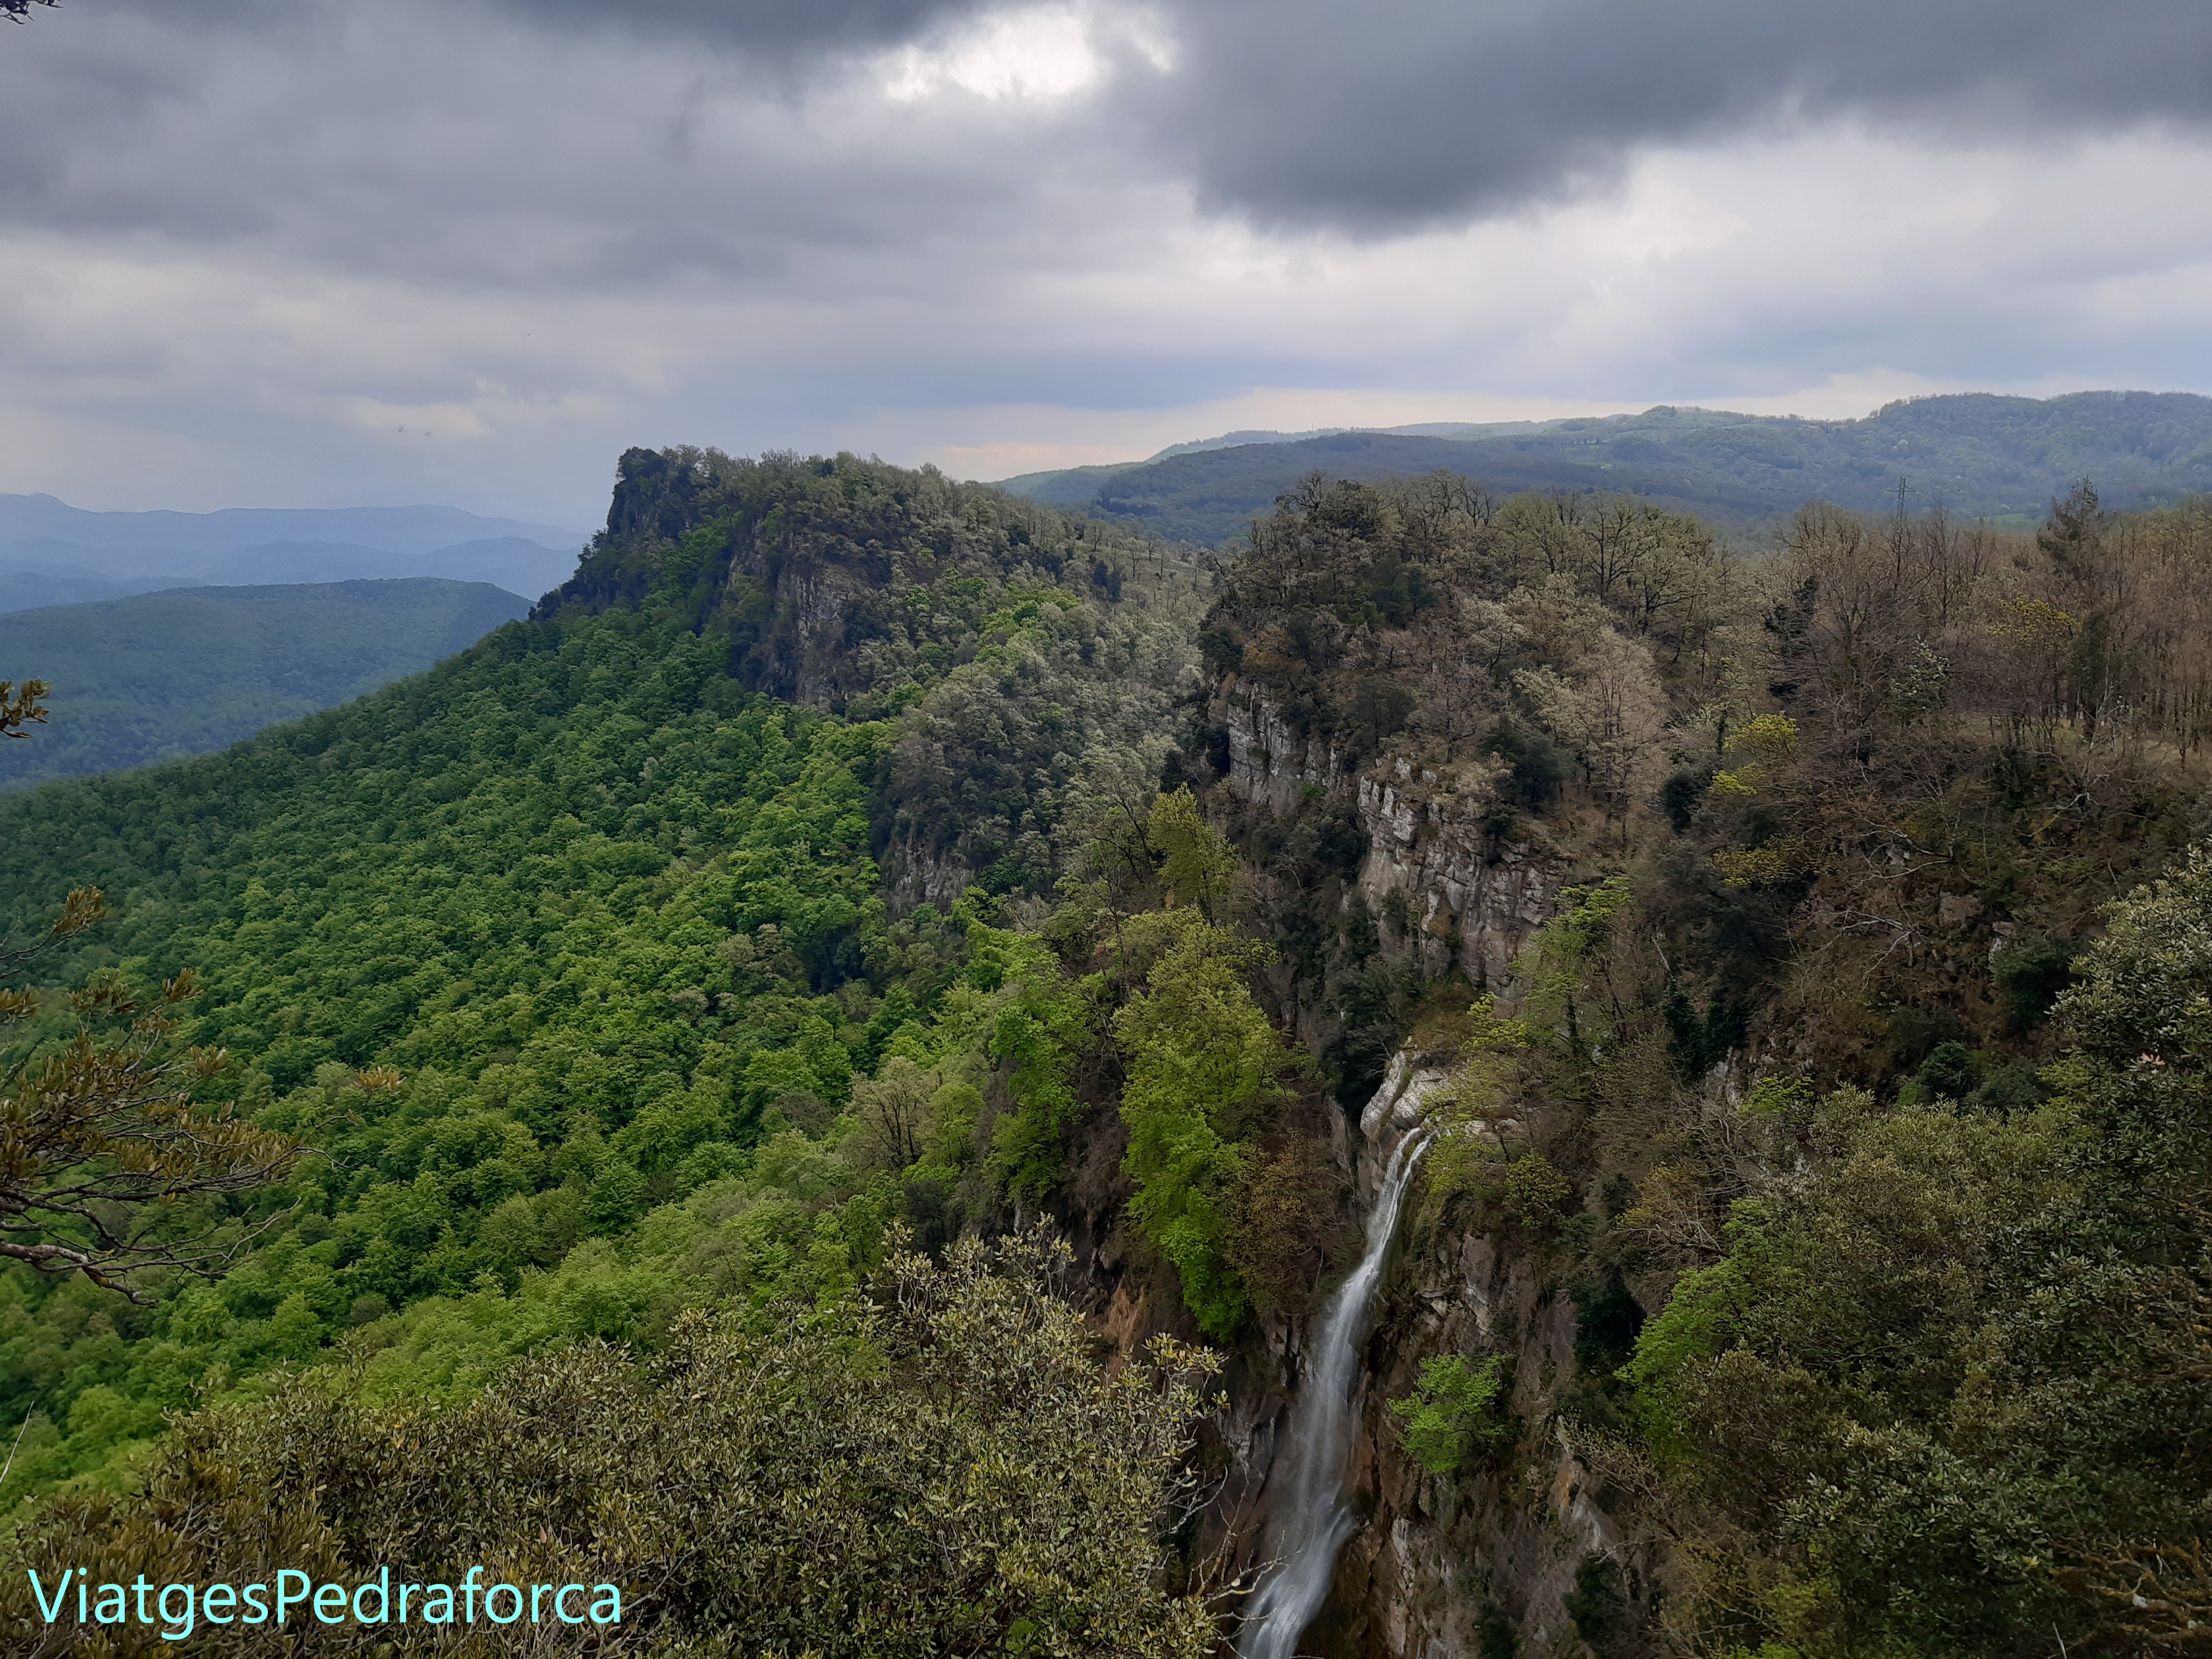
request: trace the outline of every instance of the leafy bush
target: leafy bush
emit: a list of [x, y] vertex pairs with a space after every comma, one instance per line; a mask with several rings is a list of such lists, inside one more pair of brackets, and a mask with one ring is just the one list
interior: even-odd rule
[[[981, 1651], [1165, 1658], [1211, 1652], [1216, 1631], [1202, 1602], [1162, 1591], [1155, 1523], [1192, 1493], [1182, 1464], [1214, 1359], [1162, 1339], [1145, 1363], [1109, 1372], [1093, 1360], [1083, 1322], [1049, 1287], [1066, 1250], [1036, 1239], [951, 1246], [942, 1268], [911, 1254], [892, 1257], [875, 1301], [848, 1303], [830, 1316], [784, 1316], [759, 1334], [731, 1319], [687, 1314], [649, 1363], [596, 1342], [520, 1363], [480, 1395], [448, 1409], [371, 1404], [345, 1373], [286, 1377], [265, 1401], [204, 1409], [181, 1422], [133, 1497], [73, 1496], [52, 1504], [5, 1547], [0, 1613], [24, 1657], [82, 1650], [74, 1619], [47, 1627], [33, 1615], [27, 1571], [51, 1583], [72, 1567], [98, 1583], [270, 1581], [280, 1567], [348, 1584], [376, 1577], [453, 1583], [479, 1563], [495, 1583], [614, 1583], [623, 1592], [622, 1650], [890, 1659]], [[440, 1629], [418, 1623], [366, 1632], [392, 1653], [451, 1651]], [[268, 1632], [234, 1624], [201, 1628], [198, 1651], [272, 1652]], [[295, 1626], [286, 1651], [353, 1651], [361, 1631]], [[167, 1651], [155, 1626], [101, 1631], [117, 1655]]]
[[1449, 1475], [1458, 1471], [1471, 1447], [1492, 1448], [1510, 1438], [1513, 1425], [1503, 1405], [1511, 1378], [1511, 1362], [1504, 1356], [1492, 1355], [1475, 1369], [1462, 1355], [1438, 1356], [1423, 1363], [1419, 1383], [1412, 1395], [1389, 1403], [1401, 1446], [1431, 1475]]

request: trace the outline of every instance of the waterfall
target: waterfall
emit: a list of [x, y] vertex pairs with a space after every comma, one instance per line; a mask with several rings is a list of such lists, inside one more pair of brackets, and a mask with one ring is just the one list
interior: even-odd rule
[[1418, 1129], [1402, 1139], [1389, 1158], [1369, 1224], [1363, 1258], [1327, 1304], [1308, 1356], [1308, 1374], [1286, 1427], [1287, 1484], [1275, 1499], [1271, 1540], [1277, 1565], [1255, 1595], [1239, 1650], [1242, 1659], [1291, 1659], [1300, 1637], [1327, 1598], [1339, 1549], [1355, 1527], [1344, 1492], [1353, 1423], [1350, 1403], [1365, 1326], [1404, 1197], [1428, 1138]]

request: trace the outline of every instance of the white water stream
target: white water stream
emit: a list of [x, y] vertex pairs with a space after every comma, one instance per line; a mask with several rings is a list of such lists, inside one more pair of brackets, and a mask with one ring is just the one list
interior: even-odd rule
[[1310, 1351], [1304, 1386], [1290, 1413], [1285, 1434], [1284, 1484], [1274, 1498], [1270, 1541], [1276, 1565], [1256, 1593], [1239, 1648], [1241, 1659], [1293, 1659], [1298, 1639], [1328, 1597], [1338, 1552], [1356, 1525], [1344, 1491], [1354, 1421], [1349, 1407], [1366, 1324], [1407, 1187], [1428, 1139], [1419, 1129], [1401, 1140], [1386, 1164], [1360, 1262], [1326, 1304]]

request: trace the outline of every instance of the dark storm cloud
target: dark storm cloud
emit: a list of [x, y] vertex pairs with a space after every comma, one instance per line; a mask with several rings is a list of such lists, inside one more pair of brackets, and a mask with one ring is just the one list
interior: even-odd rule
[[[363, 5], [359, 0], [298, 0], [281, 20], [263, 16], [258, 0], [236, 0], [189, 20], [137, 0], [96, 10], [88, 1], [0, 58], [0, 222], [70, 234], [157, 233], [191, 244], [252, 241], [269, 253], [362, 275], [483, 283], [539, 292], [596, 291], [698, 276], [767, 289], [787, 279], [793, 258], [898, 246], [930, 235], [1002, 236], [1044, 187], [1030, 160], [1011, 145], [977, 143], [966, 128], [862, 131], [882, 114], [879, 94], [835, 88], [860, 32], [916, 26], [926, 8], [882, 3], [820, 7], [815, 40], [842, 43], [793, 80], [793, 59], [747, 51], [738, 35], [785, 50], [805, 42], [799, 7], [747, 9], [744, 30], [707, 5], [665, 4], [653, 27], [643, 7], [605, 8], [605, 31], [565, 23], [566, 0]], [[836, 113], [816, 125], [800, 106], [814, 82], [832, 86]], [[713, 51], [666, 36], [662, 23], [717, 31]], [[1061, 166], [1086, 147], [1083, 133], [1062, 131]]]
[[[2057, 9], [2045, 0], [1862, 0], [1852, 7], [1741, 0], [72, 0], [0, 40], [0, 488], [109, 490], [142, 469], [190, 485], [109, 505], [453, 496], [540, 520], [586, 515], [609, 455], [635, 441], [1041, 451], [1060, 442], [1142, 448], [1206, 430], [1088, 421], [1088, 411], [1206, 408], [1218, 427], [1452, 416], [1442, 404], [1398, 413], [1398, 392], [1570, 399], [1591, 405], [1791, 395], [1834, 377], [2198, 386], [2212, 356], [2200, 270], [2211, 234], [2205, 0]], [[1231, 401], [1374, 392], [1359, 414], [1324, 404]]]
[[[1153, 163], [1191, 176], [1207, 203], [1273, 223], [1322, 224], [1380, 232], [1507, 210], [1605, 178], [1644, 145], [1707, 139], [1791, 116], [1850, 114], [1987, 137], [2075, 133], [2162, 118], [2194, 125], [2212, 114], [2212, 16], [2202, 0], [1862, 0], [1849, 5], [1716, 0], [1170, 0], [1156, 8], [1180, 46], [1178, 73], [1124, 77], [1115, 114], [1150, 137]], [[501, 0], [549, 22], [587, 17], [773, 50], [906, 40], [982, 5], [944, 0], [642, 1], [615, 10], [593, 0]]]
[[2195, 125], [2212, 112], [2212, 14], [2200, 0], [1861, 0], [1853, 5], [1777, 3], [1777, 0], [1188, 0], [1174, 9], [1182, 73], [1137, 91], [1153, 132], [1183, 153], [1206, 199], [1273, 222], [1322, 222], [1377, 231], [1510, 208], [1606, 175], [1642, 145], [1711, 137], [1789, 116], [1848, 113], [1996, 137], [2094, 130], [2162, 118]]
[[1155, 94], [1157, 130], [1185, 147], [1207, 196], [1269, 220], [1320, 221], [1378, 229], [1503, 209], [1607, 173], [1640, 145], [1710, 137], [1784, 116], [1850, 112], [1939, 127], [2020, 134], [2112, 127], [2154, 117], [2200, 123], [2212, 106], [2212, 16], [2199, 0], [2097, 5], [2049, 0], [1869, 0], [1851, 5], [1787, 5], [1771, 0], [1698, 0], [1668, 6], [1627, 0], [1474, 4], [1377, 0], [1357, 7], [1280, 0], [1212, 0], [1178, 9], [1188, 85]]
[[[1169, 70], [1109, 41], [1102, 95], [1060, 112], [1012, 151], [982, 130], [878, 148], [867, 160], [809, 142], [792, 111], [801, 86], [885, 46], [943, 40], [965, 19], [1007, 9], [974, 0], [458, 0], [441, 7], [351, 0], [210, 0], [185, 17], [164, 0], [80, 0], [0, 51], [0, 213], [23, 224], [146, 228], [221, 238], [281, 225], [286, 240], [360, 261], [488, 270], [508, 249], [549, 283], [617, 281], [625, 270], [772, 268], [781, 245], [894, 242], [942, 212], [974, 226], [998, 200], [1009, 223], [1053, 170], [1190, 183], [1204, 206], [1273, 227], [1327, 227], [1376, 235], [1485, 217], [1604, 183], [1642, 150], [1846, 114], [1968, 141], [2070, 136], [2154, 120], [2196, 127], [2212, 112], [2212, 16], [2203, 0], [1862, 0], [1850, 6], [1715, 0], [1159, 0], [1144, 11], [1172, 45]], [[694, 111], [750, 99], [761, 165], [694, 171]], [[550, 78], [534, 89], [511, 68], [511, 41], [527, 42]], [[434, 131], [455, 148], [426, 155]]]
[[879, 45], [903, 40], [944, 18], [975, 9], [971, 0], [493, 0], [495, 4], [517, 15], [562, 26], [587, 23], [648, 33], [679, 33], [767, 52], [800, 52], [828, 47]]

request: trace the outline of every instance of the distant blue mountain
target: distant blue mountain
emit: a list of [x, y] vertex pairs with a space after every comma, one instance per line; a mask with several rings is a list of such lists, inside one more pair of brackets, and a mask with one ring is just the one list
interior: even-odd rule
[[246, 548], [284, 542], [312, 542], [371, 547], [388, 553], [422, 556], [441, 549], [481, 540], [518, 538], [555, 549], [580, 549], [590, 534], [546, 525], [483, 516], [442, 506], [320, 509], [234, 508], [204, 514], [173, 512], [96, 512], [76, 508], [46, 495], [0, 495], [0, 545], [44, 538], [87, 549], [117, 554], [171, 556], [167, 568], [189, 568], [173, 556], [184, 554], [210, 559]]
[[1447, 470], [1502, 495], [1527, 490], [1629, 493], [1743, 527], [1771, 525], [1815, 496], [1863, 512], [1894, 505], [1901, 484], [1921, 507], [1940, 497], [1959, 515], [2027, 520], [2082, 477], [2091, 479], [2112, 507], [2141, 506], [2212, 491], [2212, 398], [2182, 393], [2089, 392], [2040, 400], [1984, 394], [1944, 395], [1892, 403], [1862, 420], [1798, 420], [1662, 405], [1636, 415], [1491, 424], [1431, 423], [1386, 429], [1288, 434], [1249, 431], [1173, 447], [1144, 462], [1024, 475], [1000, 484], [1012, 492], [1207, 545], [1234, 538], [1308, 473], [1370, 481]]
[[208, 514], [89, 512], [46, 495], [0, 495], [0, 612], [118, 598], [146, 592], [208, 584], [262, 585], [431, 577], [489, 584], [532, 598], [568, 579], [587, 533], [477, 514], [447, 507], [326, 509], [231, 509]]

